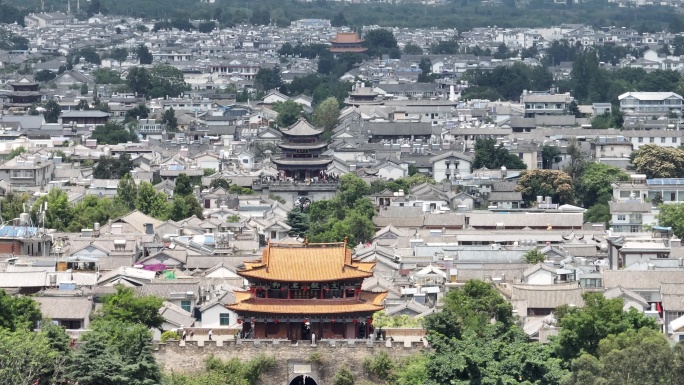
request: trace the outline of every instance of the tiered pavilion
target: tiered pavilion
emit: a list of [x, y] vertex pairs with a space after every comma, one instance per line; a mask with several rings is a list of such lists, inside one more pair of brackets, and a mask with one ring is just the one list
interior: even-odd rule
[[314, 127], [301, 117], [300, 119], [286, 130], [282, 130], [284, 140], [278, 145], [282, 152], [280, 157], [272, 159], [283, 178], [290, 178], [296, 181], [307, 181], [313, 178], [322, 176], [332, 162], [332, 158], [323, 154], [327, 149], [327, 143], [323, 142], [319, 138], [323, 131]]
[[383, 309], [387, 292], [370, 292], [361, 290], [363, 279], [371, 277], [375, 262], [355, 262], [345, 240], [344, 243], [310, 244], [270, 244], [265, 248], [261, 259], [244, 263], [245, 268], [237, 273], [249, 281], [249, 290], [235, 293], [236, 303], [225, 306], [237, 313], [242, 324], [244, 337], [258, 339], [270, 339], [309, 340], [314, 333], [317, 339], [349, 339], [366, 338], [372, 332], [372, 314]]

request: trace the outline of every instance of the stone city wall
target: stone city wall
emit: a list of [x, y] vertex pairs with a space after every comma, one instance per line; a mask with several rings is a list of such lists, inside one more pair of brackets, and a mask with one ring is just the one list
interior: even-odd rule
[[368, 379], [363, 367], [364, 358], [371, 357], [383, 350], [396, 360], [419, 353], [429, 348], [425, 341], [412, 342], [408, 341], [403, 342], [360, 340], [324, 340], [314, 344], [307, 341], [291, 342], [287, 340], [252, 340], [222, 341], [169, 341], [165, 344], [158, 344], [154, 352], [158, 362], [165, 372], [200, 372], [204, 370], [204, 360], [211, 355], [224, 360], [235, 358], [247, 360], [263, 355], [275, 357], [277, 363], [275, 368], [262, 376], [262, 383], [269, 385], [289, 385], [290, 381], [298, 375], [305, 374], [314, 379], [318, 385], [330, 385], [336, 372], [345, 366], [353, 372], [356, 380]]

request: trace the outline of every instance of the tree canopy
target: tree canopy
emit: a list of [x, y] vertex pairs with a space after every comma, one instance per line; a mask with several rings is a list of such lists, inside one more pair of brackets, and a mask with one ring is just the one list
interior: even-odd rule
[[126, 153], [123, 153], [117, 158], [108, 157], [103, 155], [99, 158], [93, 170], [93, 177], [97, 179], [119, 179], [121, 178], [132, 170], [134, 166], [130, 156]]
[[496, 146], [496, 140], [494, 139], [486, 138], [477, 140], [475, 144], [475, 158], [472, 165], [473, 169], [487, 168], [492, 169], [498, 169], [503, 166], [512, 170], [523, 170], [527, 168], [524, 162], [517, 156], [511, 153], [501, 145]]
[[674, 234], [681, 239], [684, 237], [684, 204], [680, 203], [659, 204], [659, 210], [657, 218], [659, 226], [671, 227]]
[[311, 242], [342, 242], [347, 238], [349, 245], [356, 245], [362, 242], [368, 242], [375, 232], [375, 227], [372, 221], [375, 211], [372, 202], [365, 196], [369, 191], [369, 186], [360, 178], [352, 174], [347, 174], [340, 177], [340, 186], [335, 197], [328, 200], [321, 200], [312, 202], [307, 211], [303, 213], [301, 208], [295, 208], [288, 216], [288, 222], [299, 235], [306, 235]]
[[133, 129], [125, 127], [125, 125], [113, 122], [107, 122], [107, 124], [96, 126], [90, 137], [97, 140], [99, 144], [117, 144], [131, 142], [138, 142], [139, 140]]
[[393, 51], [399, 51], [397, 41], [392, 32], [387, 29], [374, 29], [369, 31], [363, 36], [364, 40], [364, 43], [368, 49], [367, 54], [370, 56], [378, 56], [384, 54], [389, 54]]
[[560, 204], [568, 204], [573, 202], [573, 190], [572, 181], [568, 174], [562, 171], [556, 170], [539, 170], [527, 170], [522, 172], [518, 183], [517, 190], [521, 192], [523, 198], [526, 202], [531, 203], [535, 201], [537, 196], [548, 196], [552, 197], [553, 202]]
[[600, 341], [611, 335], [616, 335], [631, 329], [637, 330], [643, 327], [658, 330], [654, 320], [645, 316], [633, 308], [626, 312], [623, 308], [624, 304], [621, 298], [606, 299], [602, 293], [583, 293], [584, 307], [573, 307], [565, 305], [557, 309], [555, 314], [558, 321], [558, 325], [562, 328], [553, 346], [558, 356], [564, 359], [573, 359], [584, 353], [595, 355], [599, 348]]
[[637, 172], [641, 174], [645, 174], [648, 178], [680, 178], [684, 177], [684, 150], [677, 148], [664, 147], [653, 144], [648, 144], [642, 146], [632, 154], [632, 164]]
[[126, 323], [130, 323], [142, 325], [149, 329], [152, 328], [160, 329], [165, 320], [159, 313], [159, 309], [162, 307], [163, 299], [158, 297], [150, 296], [138, 296], [133, 289], [119, 285], [116, 288], [116, 293], [108, 295], [104, 297], [101, 312], [98, 316], [98, 320]]
[[316, 125], [322, 127], [327, 130], [332, 130], [337, 123], [340, 113], [340, 109], [338, 100], [336, 98], [331, 96], [326, 99], [317, 106], [314, 112], [313, 119]]
[[303, 109], [302, 105], [292, 100], [288, 100], [284, 102], [277, 102], [273, 104], [272, 109], [278, 113], [277, 122], [278, 126], [282, 128], [286, 128], [292, 125], [298, 121], [301, 116]]
[[189, 85], [184, 80], [183, 73], [178, 69], [172, 66], [163, 64], [160, 64], [153, 67], [149, 70], [143, 67], [135, 67], [131, 68], [127, 77], [127, 84], [133, 91], [148, 98], [175, 97], [190, 89]]
[[612, 183], [629, 180], [629, 176], [619, 168], [602, 163], [590, 163], [579, 178], [578, 197], [584, 206], [588, 207], [598, 203], [606, 204], [612, 197], [613, 190]]

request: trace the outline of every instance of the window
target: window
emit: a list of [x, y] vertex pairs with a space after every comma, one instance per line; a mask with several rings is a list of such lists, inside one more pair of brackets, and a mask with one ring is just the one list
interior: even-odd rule
[[584, 279], [580, 279], [581, 286], [586, 288], [589, 287], [601, 287], [602, 285], [602, 279], [598, 278], [582, 278]]
[[665, 137], [661, 137], [660, 139], [660, 143], [665, 143]]
[[677, 137], [672, 137], [671, 140], [673, 144], [676, 143], [677, 143]]
[[182, 300], [181, 303], [181, 308], [186, 311], [189, 312], [191, 312], [191, 301], [189, 300]]
[[638, 140], [639, 143], [643, 143], [644, 139], [643, 141], [644, 138], [643, 137], [639, 137]]
[[249, 159], [248, 158], [244, 158], [243, 160], [242, 158], [242, 163], [247, 164], [249, 163]]
[[654, 137], [650, 137], [649, 140], [650, 143], [654, 143], [655, 142], [655, 138]]
[[126, 244], [126, 240], [114, 240], [114, 245], [115, 251], [124, 251], [125, 249]]
[[630, 232], [635, 233], [639, 232], [639, 226], [632, 225], [634, 226], [630, 226]]
[[626, 215], [622, 214], [620, 214], [617, 216], [617, 220], [620, 221], [625, 221], [626, 219]]
[[220, 325], [223, 326], [229, 326], [230, 324], [230, 314], [228, 313], [221, 313], [219, 316]]
[[277, 232], [275, 231], [271, 231], [270, 234], [270, 238], [273, 239], [277, 238]]
[[620, 198], [629, 198], [630, 196], [630, 191], [620, 191]]
[[670, 254], [664, 253], [660, 253], [658, 254], [657, 255], [657, 259], [668, 259], [669, 255]]

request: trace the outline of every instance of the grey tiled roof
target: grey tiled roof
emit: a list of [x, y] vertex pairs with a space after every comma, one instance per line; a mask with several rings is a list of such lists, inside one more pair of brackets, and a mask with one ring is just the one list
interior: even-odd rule
[[44, 317], [46, 317], [57, 320], [62, 319], [83, 319], [88, 317], [92, 309], [92, 301], [85, 297], [33, 297], [39, 303], [41, 312]]

